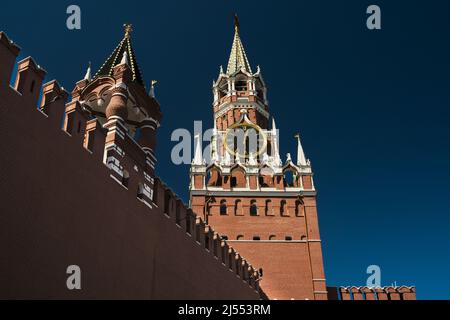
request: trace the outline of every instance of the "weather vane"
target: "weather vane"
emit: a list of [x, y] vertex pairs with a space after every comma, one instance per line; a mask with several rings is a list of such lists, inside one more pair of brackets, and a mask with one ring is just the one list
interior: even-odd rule
[[124, 27], [125, 37], [129, 37], [130, 33], [133, 32], [132, 24], [124, 24], [123, 27]]
[[236, 13], [234, 16], [234, 21], [235, 29], [238, 30], [239, 30], [240, 26], [238, 16]]

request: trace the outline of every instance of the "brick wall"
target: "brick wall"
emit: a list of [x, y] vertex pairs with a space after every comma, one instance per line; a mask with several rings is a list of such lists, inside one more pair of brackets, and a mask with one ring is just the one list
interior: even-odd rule
[[[155, 201], [151, 203], [141, 201], [138, 174], [133, 176], [131, 167], [129, 184], [125, 185], [114, 176], [110, 167], [103, 164], [105, 133], [96, 121], [81, 121], [81, 128], [73, 128], [72, 135], [61, 128], [67, 94], [55, 81], [44, 85], [44, 97], [38, 110], [38, 101], [45, 72], [30, 57], [19, 64], [19, 74], [14, 88], [9, 86], [13, 65], [19, 50], [4, 34], [0, 33], [0, 133], [2, 137], [0, 145], [0, 249], [2, 253], [0, 268], [0, 298], [47, 299], [260, 299], [262, 293], [258, 291], [258, 276], [254, 269], [227, 244], [217, 239], [213, 230], [206, 227], [199, 217], [191, 216], [192, 229], [187, 233], [185, 219], [189, 211], [163, 183], [155, 179]], [[66, 287], [68, 265], [79, 265], [82, 272], [82, 291], [69, 291]], [[90, 130], [96, 133], [95, 144], [89, 144], [86, 138]], [[142, 172], [142, 168], [136, 166], [137, 172]], [[230, 260], [232, 265], [231, 269], [226, 265]], [[223, 259], [219, 253], [227, 252]], [[168, 201], [163, 197], [171, 195]]]

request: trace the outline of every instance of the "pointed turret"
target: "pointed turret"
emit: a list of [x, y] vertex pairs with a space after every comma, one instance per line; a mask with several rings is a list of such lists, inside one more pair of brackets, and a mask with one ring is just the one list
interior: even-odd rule
[[120, 64], [128, 65], [129, 67], [128, 55], [127, 51], [124, 51], [123, 54]]
[[281, 158], [279, 152], [279, 148], [278, 131], [276, 125], [275, 119], [273, 117], [272, 122], [272, 155], [274, 163], [274, 165], [279, 166], [281, 165]]
[[212, 137], [211, 142], [211, 162], [214, 163], [219, 161], [219, 155], [217, 151], [217, 138], [218, 134], [217, 125], [216, 121], [214, 121], [214, 125]]
[[153, 98], [157, 97], [156, 96], [155, 91], [155, 87], [158, 82], [159, 81], [153, 80], [151, 82], [151, 87], [149, 92], [149, 96]]
[[237, 15], [235, 17], [235, 34], [233, 44], [229, 61], [227, 70], [227, 74], [229, 75], [233, 74], [238, 71], [241, 70], [248, 72], [248, 73], [252, 73], [251, 67], [245, 52], [245, 50], [240, 37], [240, 30], [239, 21]]
[[133, 30], [131, 24], [125, 24], [124, 27], [125, 34], [122, 40], [114, 50], [113, 52], [94, 76], [94, 80], [95, 79], [102, 76], [112, 76], [113, 74], [114, 67], [125, 62], [130, 67], [132, 74], [132, 81], [136, 82], [144, 86], [143, 79], [138, 65], [136, 59], [131, 40], [130, 34]]
[[297, 161], [297, 165], [300, 166], [307, 166], [308, 164], [308, 162], [305, 156], [304, 150], [302, 145], [301, 140], [300, 134], [298, 134], [294, 137], [298, 140], [298, 144]]
[[154, 166], [156, 159], [154, 152], [156, 147], [156, 132], [162, 116], [159, 104], [153, 95], [149, 95], [144, 85], [136, 60], [130, 37], [132, 26], [127, 24], [123, 38], [94, 77], [90, 77], [92, 69], [90, 65], [84, 79], [78, 82], [72, 94], [73, 101], [78, 100], [82, 105], [83, 116], [89, 119], [96, 118], [101, 126], [108, 131], [109, 137], [117, 133], [117, 137], [130, 141], [134, 140], [133, 144], [137, 143], [150, 159], [148, 163]]
[[272, 129], [273, 135], [277, 135], [277, 130], [275, 118], [273, 116], [272, 121]]
[[193, 162], [194, 165], [198, 165], [199, 166], [203, 164], [202, 153], [202, 148], [201, 139], [200, 135], [196, 135], [195, 138], [195, 156]]
[[92, 77], [91, 76], [91, 63], [89, 62], [88, 68], [85, 75], [84, 80], [91, 81]]

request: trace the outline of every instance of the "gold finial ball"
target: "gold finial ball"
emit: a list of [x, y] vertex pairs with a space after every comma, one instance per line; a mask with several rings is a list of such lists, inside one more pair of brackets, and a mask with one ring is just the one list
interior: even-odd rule
[[130, 33], [134, 31], [133, 30], [132, 24], [124, 24], [123, 27], [124, 27], [125, 37], [129, 37]]

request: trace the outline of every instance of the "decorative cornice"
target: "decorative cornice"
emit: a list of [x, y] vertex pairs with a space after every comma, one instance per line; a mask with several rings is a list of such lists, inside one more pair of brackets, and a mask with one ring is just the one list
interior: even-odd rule
[[[240, 195], [248, 197], [292, 197], [294, 198], [300, 196], [317, 196], [317, 191], [304, 191], [292, 192], [283, 190], [275, 191], [251, 190], [240, 190], [239, 193]], [[213, 191], [205, 189], [203, 190], [194, 190], [194, 189], [190, 191], [191, 196], [208, 196], [231, 197], [236, 196], [236, 191], [231, 190], [227, 191]]]
[[223, 104], [219, 105], [218, 110], [215, 114], [215, 118], [216, 120], [220, 118], [224, 115], [229, 111], [233, 109], [250, 109], [254, 108], [255, 109], [262, 114], [265, 118], [269, 119], [270, 115], [265, 109], [263, 105], [262, 107], [259, 103], [255, 102], [250, 102], [244, 101], [246, 102], [224, 102]]

